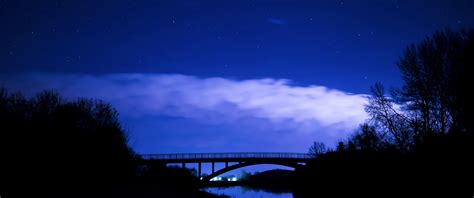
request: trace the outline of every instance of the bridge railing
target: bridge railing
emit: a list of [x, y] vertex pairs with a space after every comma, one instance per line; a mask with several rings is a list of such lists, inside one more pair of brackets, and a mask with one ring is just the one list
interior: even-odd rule
[[165, 154], [145, 154], [141, 155], [143, 159], [166, 160], [190, 159], [234, 159], [255, 158], [265, 158], [274, 159], [278, 158], [285, 159], [309, 159], [313, 156], [305, 153], [269, 153], [249, 152], [244, 153], [187, 153]]

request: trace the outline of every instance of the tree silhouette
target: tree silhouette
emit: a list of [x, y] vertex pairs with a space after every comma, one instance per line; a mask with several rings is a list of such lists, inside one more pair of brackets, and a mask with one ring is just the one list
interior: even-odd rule
[[42, 186], [41, 190], [47, 191], [51, 188], [74, 183], [82, 180], [87, 182], [80, 185], [84, 187], [90, 185], [124, 180], [135, 175], [135, 156], [133, 152], [128, 146], [125, 132], [119, 124], [117, 112], [109, 105], [99, 100], [81, 99], [72, 102], [64, 99], [57, 93], [52, 91], [44, 91], [29, 99], [18, 93], [9, 93], [4, 89], [0, 89], [0, 151], [1, 161], [0, 174], [3, 182], [2, 187], [11, 189], [16, 186], [24, 188], [36, 186]]
[[326, 146], [325, 144], [321, 142], [316, 142], [317, 141], [313, 142], [313, 143], [309, 149], [308, 153], [314, 157], [316, 157], [320, 155], [321, 154], [325, 153], [327, 150]]
[[372, 96], [366, 109], [371, 118], [372, 123], [383, 133], [387, 133], [400, 150], [410, 150], [414, 146], [419, 145], [434, 135], [443, 134], [450, 132], [457, 132], [472, 133], [472, 113], [467, 112], [473, 110], [471, 102], [466, 102], [473, 98], [466, 91], [472, 89], [474, 83], [472, 78], [474, 35], [474, 30], [455, 32], [446, 30], [436, 32], [419, 43], [410, 45], [397, 63], [405, 83], [401, 88], [391, 90], [391, 97], [386, 96], [382, 85], [378, 83], [371, 87]]
[[366, 123], [362, 125], [361, 125], [359, 130], [352, 138], [352, 140], [357, 149], [364, 151], [375, 151], [380, 149], [383, 148], [383, 137], [380, 137], [380, 136], [376, 131], [375, 127]]
[[346, 151], [346, 147], [344, 143], [345, 142], [339, 141], [337, 146], [336, 151], [341, 152], [345, 152]]
[[[370, 88], [372, 93], [365, 109], [369, 116], [368, 122], [362, 125], [354, 135], [347, 140], [338, 143], [336, 152], [329, 152], [320, 155], [300, 171], [298, 180], [303, 187], [299, 194], [303, 197], [315, 197], [319, 195], [312, 190], [317, 186], [319, 192], [334, 183], [339, 184], [339, 189], [363, 189], [364, 193], [370, 193], [374, 190], [385, 192], [421, 192], [425, 193], [442, 192], [471, 196], [474, 192], [471, 179], [474, 175], [473, 145], [474, 141], [473, 122], [473, 97], [471, 92], [474, 88], [474, 30], [455, 32], [447, 30], [436, 32], [419, 43], [409, 46], [399, 60], [397, 64], [401, 72], [404, 83], [401, 88], [390, 90], [390, 95], [386, 94], [383, 86], [379, 82]], [[313, 182], [312, 178], [321, 179]]]
[[430, 37], [425, 38], [422, 42], [417, 45], [412, 45], [407, 48], [397, 64], [400, 69], [405, 85], [400, 89], [394, 90], [393, 95], [407, 110], [414, 112], [413, 116], [418, 119], [421, 124], [420, 131], [421, 135], [429, 135], [433, 133], [440, 134], [446, 133], [452, 128], [453, 123], [460, 124], [459, 112], [462, 112], [461, 107], [468, 108], [473, 105], [467, 105], [455, 104], [460, 100], [464, 100], [467, 95], [462, 93], [472, 87], [472, 62], [473, 57], [472, 48], [474, 37], [474, 30], [457, 32], [453, 32], [449, 30], [444, 31], [437, 31]]
[[413, 123], [402, 110], [396, 107], [400, 106], [397, 104], [390, 98], [385, 95], [384, 88], [380, 83], [376, 83], [375, 85], [371, 87], [372, 97], [369, 98], [369, 104], [364, 108], [370, 117], [370, 122], [372, 122], [378, 129], [387, 142], [395, 144], [401, 150], [408, 150], [413, 142], [411, 135], [413, 131], [409, 126], [413, 125]]

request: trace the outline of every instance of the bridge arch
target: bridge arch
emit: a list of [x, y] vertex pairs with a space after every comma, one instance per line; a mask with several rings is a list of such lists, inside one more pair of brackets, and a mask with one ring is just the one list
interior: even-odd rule
[[[268, 153], [262, 152], [242, 152], [238, 153], [186, 153], [164, 154], [147, 154], [141, 155], [141, 163], [146, 164], [160, 163], [164, 164], [175, 163], [181, 163], [183, 168], [185, 168], [186, 163], [198, 163], [198, 177], [201, 177], [201, 167], [202, 163], [212, 163], [212, 173], [201, 180], [204, 181], [209, 181], [213, 178], [224, 173], [240, 168], [248, 166], [264, 164], [269, 164], [287, 166], [287, 167], [296, 168], [310, 161], [314, 156], [304, 153], [284, 153], [272, 152]], [[224, 162], [226, 166], [220, 170], [214, 171], [214, 163]], [[238, 163], [230, 166], [227, 165], [234, 162]]]
[[266, 162], [262, 163], [254, 162], [241, 162], [243, 163], [238, 163], [221, 169], [214, 172], [209, 175], [205, 176], [207, 177], [202, 178], [202, 181], [209, 181], [213, 178], [228, 172], [241, 168], [256, 165], [262, 165], [266, 164], [273, 165], [279, 165], [297, 169], [300, 165], [297, 163], [292, 162], [288, 163], [282, 162]]

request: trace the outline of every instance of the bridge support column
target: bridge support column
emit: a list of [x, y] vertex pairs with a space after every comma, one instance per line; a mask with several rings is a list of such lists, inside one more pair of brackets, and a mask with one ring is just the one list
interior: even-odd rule
[[201, 162], [198, 162], [198, 178], [201, 179]]
[[228, 166], [228, 162], [226, 160], [225, 165], [226, 169]]
[[186, 168], [186, 164], [185, 166], [186, 162], [185, 164], [183, 161], [182, 166], [183, 169]]
[[215, 171], [215, 162], [212, 162], [212, 173], [216, 172]]

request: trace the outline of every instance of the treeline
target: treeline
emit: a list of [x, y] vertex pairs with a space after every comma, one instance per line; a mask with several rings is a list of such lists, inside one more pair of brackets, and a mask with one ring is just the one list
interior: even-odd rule
[[196, 178], [186, 169], [169, 168], [164, 165], [144, 166], [139, 158], [128, 145], [127, 133], [119, 123], [117, 112], [108, 104], [98, 100], [81, 98], [74, 101], [68, 101], [52, 90], [39, 93], [32, 97], [26, 97], [18, 92], [10, 92], [1, 87], [0, 92], [0, 197], [155, 197], [159, 196], [170, 197], [211, 197], [210, 195], [199, 191]]
[[345, 189], [334, 193], [371, 193], [382, 192], [383, 196], [402, 193], [421, 192], [426, 194], [441, 193], [450, 193], [453, 198], [460, 194], [472, 196], [474, 192], [473, 174], [474, 170], [473, 96], [472, 92], [474, 84], [474, 29], [457, 32], [448, 30], [436, 32], [419, 43], [408, 46], [397, 63], [404, 83], [402, 87], [391, 89], [388, 94], [379, 82], [371, 87], [372, 95], [365, 109], [370, 118], [349, 140], [339, 142], [335, 150], [327, 150], [324, 144], [315, 142], [309, 152], [318, 157], [305, 168], [298, 170], [300, 185], [295, 197], [311, 197], [330, 188]]
[[270, 170], [262, 172], [255, 172], [254, 174], [243, 172], [240, 181], [242, 186], [256, 191], [263, 190], [263, 191], [277, 194], [284, 193], [289, 193], [293, 191], [295, 182], [295, 172], [291, 170], [276, 169], [274, 170]]

